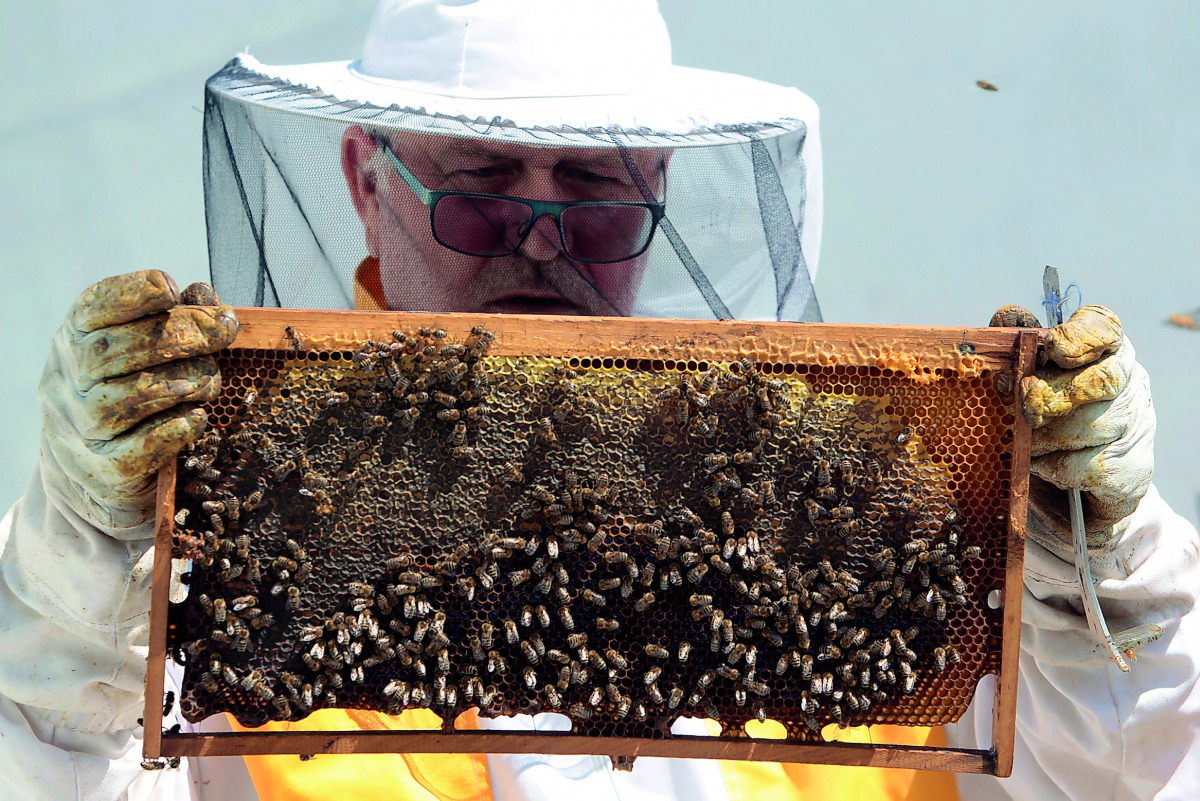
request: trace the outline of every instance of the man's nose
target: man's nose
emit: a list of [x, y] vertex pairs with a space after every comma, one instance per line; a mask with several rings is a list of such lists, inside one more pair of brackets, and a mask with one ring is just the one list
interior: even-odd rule
[[525, 239], [520, 248], [520, 252], [527, 258], [536, 262], [547, 262], [557, 258], [562, 251], [562, 245], [555, 218], [549, 214], [544, 214], [534, 221], [533, 228]]

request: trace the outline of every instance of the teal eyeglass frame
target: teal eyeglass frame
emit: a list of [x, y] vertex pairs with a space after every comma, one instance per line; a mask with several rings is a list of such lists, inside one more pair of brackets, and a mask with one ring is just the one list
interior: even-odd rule
[[[398, 174], [421, 202], [429, 208], [431, 232], [438, 243], [450, 250], [472, 256], [494, 258], [510, 255], [518, 250], [534, 227], [534, 223], [544, 215], [553, 216], [559, 235], [562, 251], [566, 256], [578, 262], [596, 264], [608, 264], [617, 263], [638, 257], [649, 248], [660, 221], [665, 214], [665, 206], [660, 203], [629, 201], [573, 201], [561, 202], [541, 201], [504, 195], [454, 190], [430, 190], [397, 157], [386, 138], [374, 137]], [[527, 226], [511, 249], [505, 253], [489, 254], [467, 251], [449, 244], [440, 237], [434, 221], [435, 206], [443, 199], [451, 196], [458, 196], [509, 201], [524, 205], [531, 209], [532, 215]], [[643, 208], [651, 211], [651, 223], [644, 242], [636, 252], [618, 259], [601, 260], [584, 258], [572, 253], [567, 244], [561, 218], [563, 211], [575, 207], [608, 207], [623, 206]]]

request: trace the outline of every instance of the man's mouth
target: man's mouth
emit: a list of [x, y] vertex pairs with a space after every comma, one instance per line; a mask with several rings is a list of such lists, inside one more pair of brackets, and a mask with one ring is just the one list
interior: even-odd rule
[[568, 315], [581, 315], [587, 313], [583, 309], [559, 296], [546, 297], [525, 295], [515, 295], [484, 303], [478, 311], [487, 313], [522, 314]]

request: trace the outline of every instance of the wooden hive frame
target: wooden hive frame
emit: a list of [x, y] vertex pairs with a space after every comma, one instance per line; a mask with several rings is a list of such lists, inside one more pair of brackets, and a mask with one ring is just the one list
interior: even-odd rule
[[1009, 776], [1012, 769], [1017, 684], [1030, 431], [1016, 407], [1016, 382], [1033, 371], [1039, 340], [1038, 331], [1000, 328], [989, 329], [592, 318], [492, 315], [449, 315], [293, 310], [239, 309], [240, 330], [234, 348], [280, 350], [296, 348], [295, 331], [303, 332], [303, 349], [348, 351], [367, 339], [383, 340], [393, 331], [439, 326], [453, 337], [465, 337], [473, 325], [484, 325], [497, 337], [488, 355], [656, 360], [671, 359], [733, 360], [750, 351], [775, 361], [892, 369], [916, 380], [935, 381], [937, 376], [992, 371], [1007, 377], [1013, 414], [1004, 578], [1001, 644], [995, 687], [991, 749], [979, 750], [831, 742], [819, 744], [748, 738], [673, 736], [661, 739], [502, 731], [255, 732], [194, 734], [162, 730], [175, 491], [175, 462], [160, 471], [146, 699], [144, 752], [145, 758], [263, 754], [404, 753], [542, 753], [709, 758], [911, 768]]

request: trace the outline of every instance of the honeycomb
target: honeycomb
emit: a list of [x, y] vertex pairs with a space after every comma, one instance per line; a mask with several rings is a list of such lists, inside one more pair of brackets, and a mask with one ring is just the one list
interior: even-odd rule
[[1003, 585], [1014, 428], [1010, 371], [937, 369], [918, 372], [816, 359], [806, 365], [761, 354], [725, 360], [497, 355], [484, 327], [458, 339], [436, 329], [398, 330], [382, 340], [310, 348], [290, 326], [284, 348], [231, 348], [219, 356], [224, 391], [210, 407], [210, 432], [179, 457], [172, 555], [191, 561], [186, 599], [169, 607], [168, 650], [185, 668], [179, 708], [189, 721], [228, 711], [246, 726], [301, 718], [318, 708], [431, 709], [451, 731], [456, 716], [473, 707], [483, 716], [552, 711], [568, 715], [577, 734], [666, 738], [676, 717], [699, 716], [719, 721], [724, 736], [743, 737], [749, 720], [779, 720], [792, 741], [820, 742], [826, 725], [940, 725], [960, 718], [983, 674], [998, 672], [1002, 618], [985, 603], [988, 592]]

